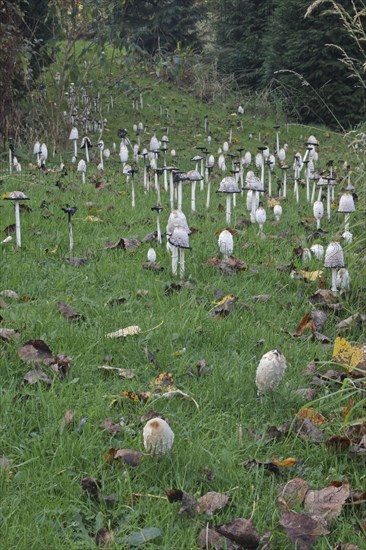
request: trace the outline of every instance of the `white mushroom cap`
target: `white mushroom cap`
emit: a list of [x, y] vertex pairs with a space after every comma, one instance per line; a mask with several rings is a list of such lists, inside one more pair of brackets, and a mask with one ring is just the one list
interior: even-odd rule
[[84, 172], [85, 174], [86, 170], [86, 162], [82, 159], [81, 159], [78, 164], [77, 169], [78, 172], [82, 172], [82, 173]]
[[154, 248], [150, 247], [147, 253], [147, 258], [149, 262], [155, 262], [157, 257]]
[[137, 128], [140, 132], [141, 131], [144, 129], [143, 123], [141, 122], [139, 122]]
[[262, 152], [262, 154], [265, 159], [269, 159], [270, 155], [270, 152], [268, 147], [266, 147]]
[[313, 207], [313, 212], [314, 216], [316, 219], [320, 219], [323, 217], [324, 213], [324, 206], [322, 202], [318, 200], [314, 202]]
[[256, 176], [255, 175], [253, 171], [248, 171], [246, 175], [246, 188], [249, 189], [256, 191], [263, 191], [263, 184], [261, 181], [261, 179]]
[[283, 377], [286, 368], [287, 368], [285, 356], [279, 350], [271, 350], [262, 356], [256, 371], [256, 384], [259, 394], [273, 390], [277, 387]]
[[129, 175], [129, 171], [130, 172], [132, 168], [129, 164], [125, 164], [123, 168], [122, 174], [123, 173], [125, 175]]
[[159, 142], [155, 135], [151, 138], [149, 147], [151, 152], [152, 151], [154, 152], [158, 150], [159, 150]]
[[252, 160], [252, 156], [250, 152], [248, 150], [244, 155], [244, 162], [246, 165], [250, 164]]
[[48, 151], [47, 147], [45, 143], [42, 143], [41, 147], [40, 148], [41, 157], [42, 161], [46, 161], [48, 157]]
[[171, 156], [174, 157], [176, 156], [176, 152], [175, 149], [172, 149], [171, 152]]
[[226, 140], [223, 144], [223, 148], [222, 148], [224, 152], [228, 152], [229, 148], [229, 145], [227, 141]]
[[255, 159], [255, 164], [257, 168], [261, 168], [263, 164], [263, 157], [261, 153], [257, 153]]
[[212, 154], [210, 155], [209, 156], [207, 160], [207, 166], [209, 167], [213, 167], [215, 162], [214, 154], [213, 156]]
[[302, 262], [306, 263], [307, 262], [311, 260], [311, 253], [309, 248], [304, 248], [302, 254]]
[[33, 150], [33, 154], [35, 154], [35, 155], [40, 153], [40, 151], [41, 145], [39, 141], [37, 141], [34, 145]]
[[104, 149], [103, 154], [104, 157], [106, 158], [110, 158], [110, 150], [111, 149], [108, 148]]
[[352, 243], [353, 238], [353, 234], [351, 232], [347, 231], [345, 231], [342, 235], [343, 239], [345, 240], [346, 244], [348, 244]]
[[158, 417], [152, 419], [147, 422], [143, 429], [143, 440], [146, 451], [155, 456], [162, 456], [168, 453], [172, 448], [174, 441], [174, 433], [166, 421]]
[[244, 109], [240, 104], [238, 108], [238, 113], [240, 114], [244, 114]]
[[315, 244], [310, 247], [310, 250], [313, 254], [317, 260], [321, 260], [323, 258], [324, 254], [324, 248], [322, 245], [318, 244]]
[[231, 255], [233, 251], [234, 244], [233, 241], [233, 237], [231, 233], [227, 230], [225, 228], [220, 234], [218, 239], [218, 243], [220, 251], [223, 254]]
[[318, 152], [314, 149], [313, 149], [309, 151], [309, 160], [311, 160], [315, 162], [319, 161], [318, 160]]
[[255, 221], [258, 223], [265, 223], [266, 219], [266, 213], [265, 209], [261, 206], [257, 208], [255, 212]]
[[178, 248], [190, 248], [189, 245], [189, 235], [185, 227], [181, 226], [176, 226], [178, 227], [175, 227], [171, 235], [168, 240], [170, 244]]
[[226, 171], [225, 156], [221, 153], [218, 158], [218, 168], [224, 171], [225, 169]]
[[355, 211], [355, 206], [354, 202], [353, 195], [349, 193], [344, 193], [340, 198], [338, 210], [339, 213], [350, 213]]
[[282, 213], [282, 206], [280, 204], [276, 204], [273, 209], [273, 210], [275, 217], [279, 219], [281, 217]]
[[281, 148], [278, 153], [278, 157], [281, 162], [285, 161], [286, 157], [286, 150], [283, 148]]
[[302, 157], [300, 153], [298, 152], [297, 152], [294, 157], [294, 162], [293, 167], [294, 171], [296, 168], [300, 168], [301, 169], [303, 165]]
[[176, 227], [180, 226], [184, 228], [188, 234], [190, 232], [186, 217], [182, 211], [178, 210], [173, 210], [170, 214], [168, 220], [166, 231], [168, 235], [171, 235]]
[[120, 146], [120, 150], [119, 154], [121, 162], [123, 163], [127, 162], [128, 158], [128, 150], [127, 146], [123, 143], [121, 143]]
[[19, 191], [14, 191], [12, 192], [11, 192], [5, 197], [6, 199], [21, 200], [28, 199], [28, 198], [23, 192]]
[[78, 129], [75, 127], [74, 126], [71, 130], [69, 137], [69, 140], [77, 140], [79, 136], [78, 133]]
[[309, 144], [318, 145], [318, 141], [314, 135], [310, 135], [308, 139], [308, 142]]
[[239, 192], [238, 184], [235, 178], [231, 177], [232, 176], [229, 176], [225, 177], [221, 180], [219, 188], [219, 192], [228, 193], [235, 193]]
[[270, 167], [271, 168], [273, 168], [275, 165], [275, 157], [274, 155], [270, 155], [268, 161], [269, 159]]
[[200, 173], [196, 170], [189, 170], [187, 173], [187, 179], [189, 179], [191, 181], [199, 181], [203, 179], [203, 178]]
[[344, 256], [343, 251], [341, 245], [337, 242], [331, 242], [328, 246], [325, 253], [324, 267], [333, 268], [344, 267]]

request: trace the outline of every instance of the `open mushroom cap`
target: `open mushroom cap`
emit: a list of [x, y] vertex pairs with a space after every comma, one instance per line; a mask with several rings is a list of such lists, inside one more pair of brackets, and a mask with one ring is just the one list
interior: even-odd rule
[[19, 191], [15, 191], [8, 193], [4, 198], [4, 200], [29, 200], [29, 196], [28, 198], [23, 192]]
[[166, 231], [168, 235], [171, 235], [176, 227], [183, 227], [188, 234], [190, 234], [190, 230], [187, 222], [186, 217], [182, 211], [178, 210], [173, 210], [170, 214], [168, 220]]
[[345, 263], [344, 262], [344, 256], [342, 248], [339, 242], [331, 242], [328, 246], [325, 253], [324, 267], [333, 268], [344, 267]]
[[355, 206], [354, 202], [353, 195], [349, 193], [344, 193], [340, 198], [338, 210], [339, 213], [350, 213], [355, 211]]
[[203, 156], [199, 155], [195, 155], [195, 156], [191, 158], [191, 161], [193, 161], [197, 162], [203, 159]]
[[170, 244], [178, 248], [186, 249], [190, 249], [189, 242], [189, 235], [185, 227], [177, 225], [174, 229], [171, 235], [168, 240]]
[[82, 139], [80, 147], [82, 149], [84, 149], [87, 144], [88, 149], [89, 148], [92, 148], [92, 144], [90, 138], [88, 136], [84, 136]]
[[247, 172], [246, 177], [246, 184], [245, 189], [247, 190], [251, 190], [255, 191], [264, 192], [264, 188], [261, 179], [256, 176], [253, 171], [252, 172], [251, 170]]
[[238, 193], [240, 192], [238, 186], [238, 184], [235, 178], [230, 176], [226, 176], [221, 180], [218, 192], [221, 193]]
[[189, 170], [187, 173], [188, 179], [191, 181], [199, 181], [203, 179], [203, 178], [200, 173], [196, 170]]

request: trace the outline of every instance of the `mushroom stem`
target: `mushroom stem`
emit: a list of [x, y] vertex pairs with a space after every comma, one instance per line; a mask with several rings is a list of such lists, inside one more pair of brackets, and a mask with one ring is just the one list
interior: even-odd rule
[[158, 175], [157, 171], [155, 171], [155, 187], [157, 194], [157, 204], [160, 205], [161, 203], [160, 187]]
[[134, 183], [134, 179], [132, 176], [131, 181], [131, 205], [133, 209], [135, 206], [135, 192]]
[[73, 230], [71, 218], [71, 215], [69, 214], [68, 226], [69, 228], [69, 259], [73, 258], [72, 257], [73, 250], [74, 246], [73, 234]]
[[284, 169], [283, 182], [283, 197], [285, 197], [286, 199], [287, 193], [287, 174], [285, 170]]
[[168, 177], [167, 170], [164, 170], [164, 189], [167, 193], [168, 189]]
[[85, 150], [86, 162], [90, 163], [89, 162], [89, 157], [88, 144], [86, 139], [85, 141]]
[[345, 231], [349, 231], [349, 226], [350, 214], [348, 213], [346, 214], [345, 215]]
[[173, 210], [174, 210], [174, 184], [173, 173], [171, 170], [170, 175], [169, 183], [170, 197], [170, 209]]
[[162, 239], [160, 223], [160, 215], [158, 211], [157, 216], [157, 240], [160, 245], [162, 243]]
[[17, 248], [20, 248], [21, 246], [21, 236], [20, 217], [20, 210], [19, 203], [17, 200], [15, 203], [15, 209], [16, 229], [16, 242]]
[[210, 193], [211, 183], [210, 179], [208, 179], [207, 184], [207, 188], [206, 205], [206, 209], [208, 210], [210, 206]]
[[179, 181], [178, 186], [178, 210], [182, 211], [182, 181]]
[[75, 139], [73, 140], [74, 146], [74, 156], [77, 157], [77, 140]]
[[331, 217], [331, 207], [330, 209], [331, 202], [331, 198], [330, 187], [328, 184], [327, 189], [327, 216], [329, 221]]
[[321, 220], [320, 218], [317, 218], [317, 230], [321, 229], [320, 228]]
[[231, 195], [228, 193], [226, 197], [226, 224], [230, 224], [231, 218]]
[[294, 192], [297, 204], [299, 201], [299, 191], [298, 180], [296, 177], [294, 184]]
[[172, 247], [172, 274], [175, 275], [177, 274], [178, 262], [178, 248], [175, 246], [171, 245]]
[[9, 171], [11, 175], [12, 172], [12, 152], [9, 146]]
[[204, 158], [201, 159], [200, 173], [202, 178], [200, 182], [200, 191], [202, 192], [204, 189], [204, 177], [205, 173], [204, 162]]
[[179, 254], [180, 258], [179, 257], [180, 273], [180, 277], [182, 278], [184, 277], [185, 269], [185, 252], [184, 248], [180, 248], [179, 250]]
[[196, 181], [194, 181], [192, 182], [191, 191], [191, 211], [194, 212], [196, 211], [195, 200], [196, 185]]
[[258, 199], [258, 195], [257, 191], [254, 191], [253, 193], [251, 205], [251, 210], [250, 217], [251, 223], [256, 223], [255, 217], [255, 213], [257, 208]]
[[103, 156], [103, 152], [104, 151], [100, 150], [100, 162], [102, 171], [104, 169]]
[[268, 168], [268, 196], [271, 197], [272, 195], [272, 185], [271, 170], [272, 169]]
[[277, 154], [278, 156], [279, 148], [279, 132], [277, 129], [276, 134], [276, 144]]
[[233, 207], [236, 207], [236, 194], [234, 193], [232, 197], [232, 203]]
[[310, 200], [310, 186], [309, 173], [308, 166], [306, 166], [305, 174], [306, 184], [306, 199], [308, 203]]
[[144, 167], [143, 180], [144, 191], [146, 194], [147, 189], [148, 185], [147, 187], [147, 167], [145, 163]]
[[332, 268], [332, 286], [331, 288], [332, 292], [337, 292], [337, 287], [336, 283], [337, 275], [337, 268]]
[[316, 180], [313, 181], [313, 185], [311, 197], [310, 201], [312, 205], [313, 204], [315, 199], [316, 184]]

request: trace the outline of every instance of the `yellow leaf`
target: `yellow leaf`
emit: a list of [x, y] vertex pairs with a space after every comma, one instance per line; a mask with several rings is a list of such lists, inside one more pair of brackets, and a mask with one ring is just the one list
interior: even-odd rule
[[172, 374], [168, 372], [162, 372], [153, 379], [150, 383], [150, 385], [156, 393], [175, 391], [176, 389], [174, 382]]
[[272, 459], [271, 459], [273, 463], [274, 464], [279, 467], [290, 467], [296, 464], [297, 462], [297, 460], [295, 458], [291, 457], [281, 460], [278, 459], [274, 456], [272, 456]]
[[316, 425], [320, 425], [324, 423], [325, 419], [323, 415], [322, 415], [316, 411], [311, 407], [307, 408], [304, 408], [299, 411], [296, 416], [300, 420], [309, 419], [312, 423]]
[[234, 299], [234, 295], [230, 294], [224, 297], [218, 302], [214, 302], [212, 303], [218, 306], [224, 305], [228, 300], [230, 300]]
[[336, 361], [350, 367], [355, 368], [359, 368], [366, 360], [365, 346], [362, 345], [362, 344], [354, 346], [348, 341], [345, 338], [337, 337], [334, 343], [333, 354], [332, 358]]
[[135, 335], [141, 333], [141, 329], [140, 327], [136, 325], [132, 325], [116, 331], [111, 333], [106, 334], [106, 337], [110, 338], [114, 338], [125, 337]]
[[97, 223], [95, 222], [100, 222], [103, 221], [99, 218], [95, 216], [89, 215], [82, 221]]
[[316, 281], [318, 279], [322, 279], [323, 277], [323, 271], [313, 271], [299, 270], [298, 273], [305, 279], [312, 282], [312, 281]]
[[280, 201], [274, 198], [268, 198], [267, 202], [267, 206], [270, 208], [272, 208], [277, 205], [280, 205]]
[[54, 246], [56, 247], [50, 249], [46, 249], [46, 253], [49, 254], [56, 254], [56, 253], [58, 250], [58, 245]]

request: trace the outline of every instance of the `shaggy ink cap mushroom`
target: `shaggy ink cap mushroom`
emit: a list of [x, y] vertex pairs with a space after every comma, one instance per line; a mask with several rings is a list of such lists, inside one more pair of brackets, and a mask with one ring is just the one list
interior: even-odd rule
[[326, 249], [324, 263], [324, 267], [329, 268], [340, 268], [345, 266], [344, 260], [344, 256], [342, 248], [339, 242], [331, 242]]
[[236, 179], [230, 176], [226, 176], [221, 180], [219, 188], [217, 192], [218, 193], [227, 193], [231, 194], [240, 192]]
[[253, 171], [247, 171], [245, 183], [246, 183], [245, 188], [243, 189], [248, 190], [260, 192], [264, 192], [264, 188], [263, 183], [260, 178], [255, 175]]
[[342, 213], [346, 214], [351, 213], [355, 211], [355, 206], [354, 202], [353, 195], [349, 193], [344, 193], [340, 198], [339, 202], [338, 213]]
[[144, 447], [147, 452], [158, 457], [164, 456], [165, 454], [169, 453], [172, 448], [174, 441], [174, 433], [166, 421], [158, 417], [150, 419], [143, 428], [143, 437]]
[[185, 227], [181, 226], [176, 226], [168, 239], [169, 243], [177, 248], [186, 249], [191, 249], [190, 245], [189, 244], [189, 235]]

